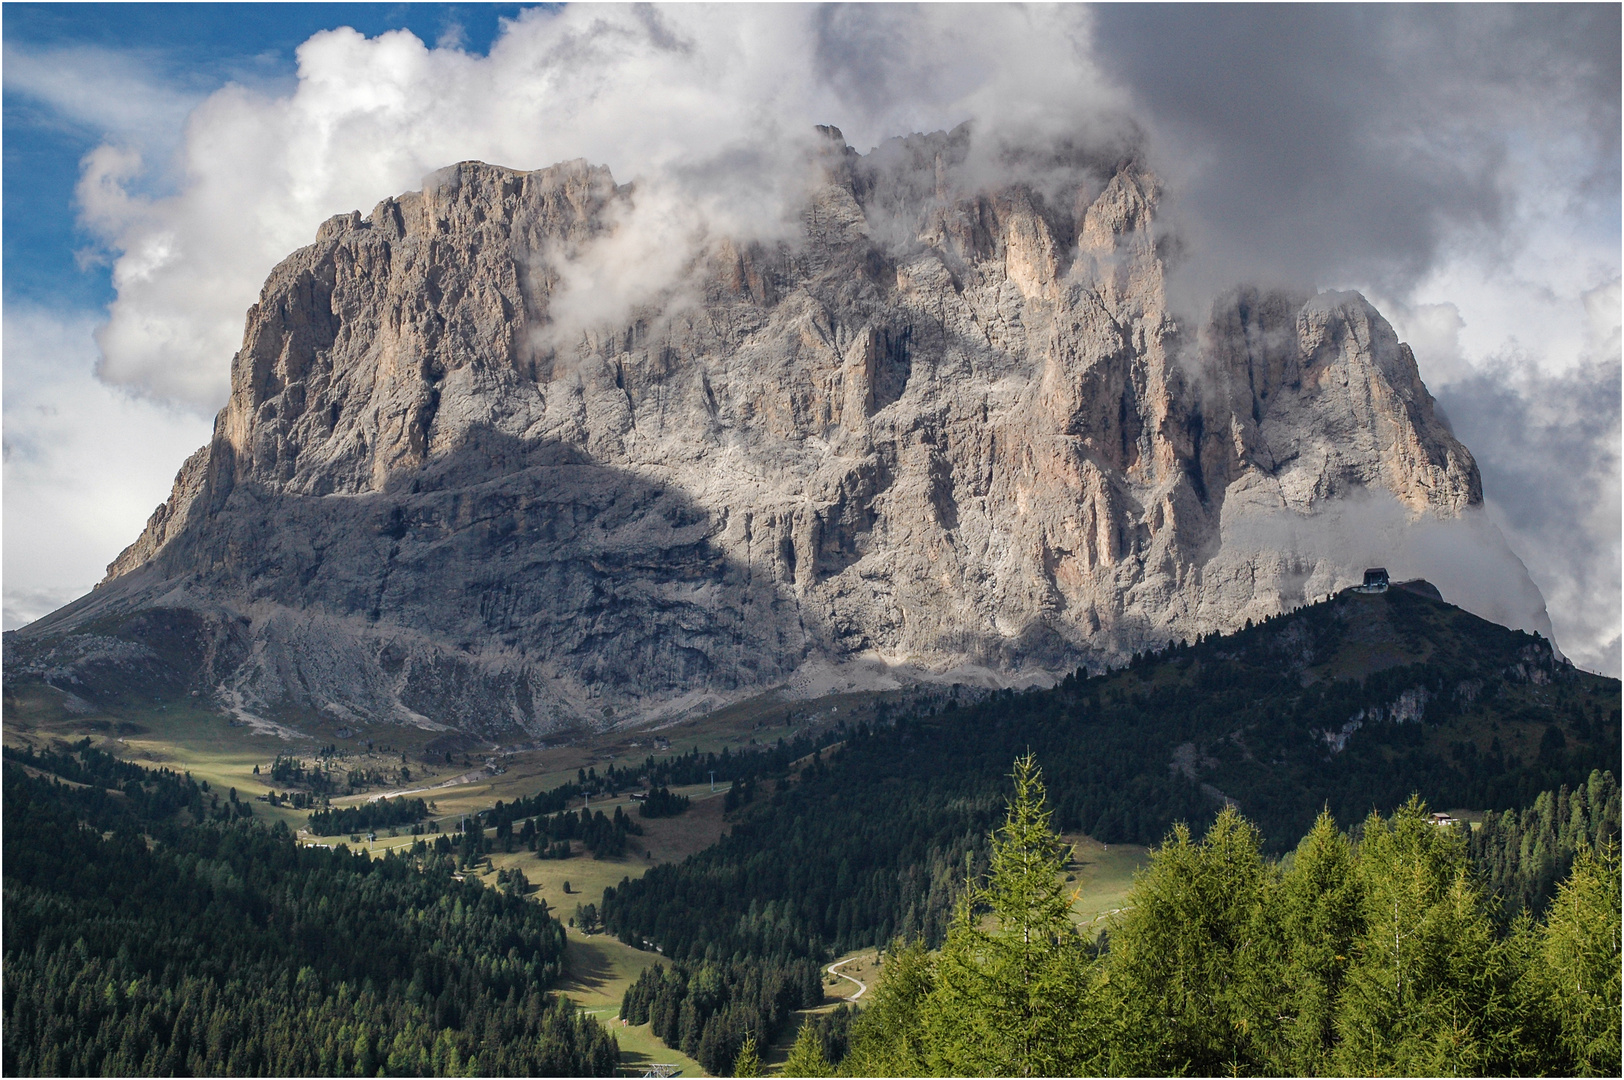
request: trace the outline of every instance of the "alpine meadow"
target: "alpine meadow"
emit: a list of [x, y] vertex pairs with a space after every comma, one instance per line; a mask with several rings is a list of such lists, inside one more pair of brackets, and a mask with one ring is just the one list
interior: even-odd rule
[[0, 1070], [9, 1076], [1619, 1076], [1624, 1007], [1620, 513], [1620, 10], [1617, 5], [5, 4], [4, 645], [0, 772]]

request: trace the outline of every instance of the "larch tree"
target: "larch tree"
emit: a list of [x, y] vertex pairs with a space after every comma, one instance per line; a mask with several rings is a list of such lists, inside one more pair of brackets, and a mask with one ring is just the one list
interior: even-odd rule
[[733, 1063], [732, 1075], [736, 1077], [758, 1077], [763, 1075], [763, 1067], [754, 1033], [749, 1033], [745, 1037]]
[[1062, 878], [1071, 851], [1052, 829], [1040, 770], [1031, 754], [1016, 760], [1012, 776], [1015, 787], [1004, 823], [994, 834], [986, 884], [968, 886], [936, 964], [936, 986], [926, 1009], [933, 1070], [953, 1074], [1024, 1076], [1062, 1075], [1077, 1070], [1089, 1044], [1086, 975], [1087, 958], [1082, 937], [1070, 918], [1071, 901]]
[[1467, 861], [1464, 838], [1457, 832], [1431, 823], [1424, 803], [1414, 797], [1386, 820], [1373, 813], [1365, 823], [1357, 857], [1362, 895], [1362, 924], [1340, 1000], [1333, 1068], [1348, 1075], [1397, 1071], [1417, 1075], [1500, 1072], [1505, 1057], [1515, 971], [1512, 952], [1497, 938]]
[[1568, 1058], [1567, 1066], [1578, 1076], [1616, 1076], [1620, 1074], [1621, 944], [1620, 860], [1617, 847], [1598, 854], [1581, 847], [1569, 877], [1561, 887], [1541, 931], [1540, 965], [1546, 986], [1548, 1009], [1559, 1025], [1559, 1041]]
[[1282, 939], [1281, 1016], [1277, 1039], [1270, 1051], [1272, 1071], [1290, 1075], [1321, 1075], [1331, 1070], [1330, 1058], [1336, 1044], [1335, 1015], [1361, 923], [1361, 893], [1352, 846], [1327, 812], [1322, 812], [1310, 832], [1300, 841], [1276, 895], [1273, 920]]
[[882, 975], [869, 997], [868, 1003], [853, 1023], [850, 1050], [840, 1065], [841, 1076], [899, 1077], [928, 1075], [930, 1071], [926, 1025], [926, 1009], [936, 985], [936, 959], [919, 940], [895, 943], [885, 956]]
[[781, 1070], [781, 1074], [788, 1077], [810, 1078], [831, 1076], [833, 1071], [824, 1051], [823, 1046], [813, 1023], [807, 1022], [802, 1024], [790, 1053]]
[[1105, 988], [1115, 1022], [1109, 1071], [1146, 1074], [1189, 1073], [1211, 1075], [1257, 1070], [1265, 1059], [1274, 1017], [1273, 998], [1280, 981], [1278, 939], [1268, 917], [1273, 874], [1260, 855], [1258, 831], [1231, 807], [1223, 809], [1201, 842], [1192, 842], [1188, 828], [1179, 824], [1136, 879], [1121, 922], [1113, 931]]

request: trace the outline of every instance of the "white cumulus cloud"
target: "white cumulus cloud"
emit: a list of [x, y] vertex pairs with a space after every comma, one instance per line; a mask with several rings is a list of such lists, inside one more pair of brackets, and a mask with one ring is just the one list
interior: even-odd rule
[[131, 194], [139, 163], [126, 149], [105, 148], [87, 157], [79, 193], [85, 221], [115, 252], [117, 299], [99, 336], [103, 378], [159, 396], [210, 406], [222, 404], [245, 309], [278, 259], [311, 240], [320, 221], [418, 186], [425, 175], [457, 160], [476, 159], [533, 169], [578, 157], [610, 166], [619, 182], [637, 184], [636, 220], [620, 231], [620, 245], [579, 268], [582, 294], [625, 279], [621, 268], [640, 267], [645, 292], [681, 267], [680, 244], [708, 233], [744, 239], [784, 235], [803, 189], [814, 124], [834, 123], [864, 148], [890, 135], [978, 122], [987, 154], [1037, 138], [1094, 137], [1115, 121], [1121, 101], [1089, 61], [1088, 16], [1083, 9], [1004, 8], [582, 7], [526, 12], [509, 25], [484, 57], [427, 45], [405, 30], [369, 39], [347, 28], [316, 34], [298, 49], [298, 81], [293, 93], [276, 97], [233, 84], [214, 93], [189, 115], [176, 191], [160, 198]]
[[[222, 405], [244, 315], [269, 270], [329, 218], [415, 188], [433, 171], [466, 158], [531, 169], [579, 158], [606, 165], [637, 194], [618, 232], [568, 265], [558, 314], [565, 323], [591, 323], [667, 290], [699, 244], [718, 236], [767, 239], [790, 235], [817, 124], [834, 124], [862, 151], [893, 136], [972, 123], [976, 136], [961, 179], [1022, 177], [1041, 188], [1055, 149], [1130, 147], [1167, 180], [1173, 279], [1187, 312], [1237, 280], [1364, 290], [1415, 346], [1422, 372], [1483, 467], [1488, 512], [1546, 595], [1559, 644], [1582, 662], [1616, 673], [1619, 647], [1618, 12], [1605, 6], [1389, 8], [939, 5], [573, 6], [522, 12], [481, 56], [465, 52], [449, 30], [433, 48], [404, 30], [369, 38], [339, 27], [303, 43], [291, 84], [228, 84], [204, 95], [167, 66], [107, 49], [6, 50], [5, 83], [71, 124], [103, 129], [107, 139], [82, 162], [80, 217], [111, 259], [117, 297], [96, 333], [98, 383], [87, 381], [79, 348], [59, 386], [107, 411], [102, 422], [166, 424], [196, 445], [197, 415]], [[11, 409], [13, 312], [7, 312], [7, 441], [48, 430]], [[191, 410], [142, 413], [107, 386]], [[99, 532], [98, 567], [135, 534], [125, 523], [116, 542]], [[7, 504], [32, 481], [7, 458]], [[25, 321], [18, 333], [43, 341], [42, 323]]]
[[102, 575], [102, 568], [139, 533], [149, 514], [167, 496], [180, 463], [210, 436], [210, 420], [190, 411], [141, 399], [94, 378], [97, 355], [91, 337], [95, 318], [7, 305], [3, 326], [5, 369], [3, 476], [4, 544], [4, 629], [19, 627], [84, 594]]

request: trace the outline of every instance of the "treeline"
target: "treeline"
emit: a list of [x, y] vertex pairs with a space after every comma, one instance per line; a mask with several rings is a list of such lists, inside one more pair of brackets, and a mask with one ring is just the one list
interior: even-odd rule
[[[791, 763], [842, 740], [841, 728], [837, 726], [817, 731], [806, 731], [789, 740], [780, 738], [773, 743], [735, 752], [727, 746], [720, 752], [702, 752], [696, 747], [684, 753], [658, 759], [650, 754], [642, 764], [624, 767], [611, 765], [600, 775], [594, 766], [579, 770], [576, 784], [554, 789], [559, 792], [568, 788], [576, 799], [584, 795], [615, 795], [647, 784], [653, 786], [686, 786], [715, 780], [744, 781], [782, 773]], [[515, 818], [545, 812], [526, 808], [514, 814]]]
[[[669, 793], [668, 786], [698, 783], [711, 777], [735, 783], [727, 796], [726, 810], [730, 811], [753, 798], [757, 779], [782, 774], [790, 764], [845, 738], [843, 726], [816, 733], [804, 733], [791, 740], [780, 739], [773, 745], [737, 753], [726, 747], [719, 753], [693, 750], [661, 760], [650, 755], [642, 765], [625, 768], [611, 764], [601, 776], [595, 766], [579, 769], [577, 781], [509, 802], [499, 801], [491, 808], [475, 815], [482, 826], [494, 827], [501, 836], [513, 835], [513, 825], [564, 813], [574, 800], [603, 796], [614, 797], [647, 783], [664, 794], [656, 805], [669, 810], [664, 814], [645, 812], [644, 817], [673, 816], [689, 804], [686, 797]], [[552, 839], [562, 841], [578, 837], [559, 834]]]
[[[662, 866], [606, 892], [600, 912], [606, 928], [628, 944], [656, 946], [678, 961], [743, 957], [758, 962], [827, 957], [900, 938], [942, 942], [970, 859], [974, 874], [985, 868], [987, 836], [1001, 814], [1002, 762], [1029, 748], [1049, 764], [1055, 825], [1106, 841], [1155, 844], [1176, 821], [1207, 821], [1227, 797], [1259, 825], [1264, 853], [1281, 856], [1325, 807], [1341, 820], [1358, 822], [1374, 808], [1390, 813], [1416, 792], [1435, 805], [1503, 808], [1533, 804], [1541, 791], [1580, 783], [1618, 758], [1618, 682], [1580, 673], [1554, 659], [1547, 644], [1421, 597], [1395, 591], [1384, 596], [1325, 604], [1230, 635], [1174, 647], [1105, 676], [1073, 675], [1048, 692], [1001, 692], [976, 703], [872, 726], [838, 727], [823, 738], [843, 744], [827, 755], [761, 756], [782, 766], [735, 783], [728, 810], [739, 812], [729, 836], [677, 866]], [[1386, 637], [1394, 649], [1426, 660], [1344, 678], [1331, 677]], [[747, 809], [741, 794], [761, 791]]]
[[318, 798], [324, 798], [338, 792], [338, 782], [335, 777], [335, 771], [330, 767], [329, 748], [324, 748], [317, 762], [308, 766], [297, 756], [279, 754], [273, 761], [269, 771], [271, 782], [282, 785], [299, 785]]
[[[818, 959], [900, 935], [939, 939], [950, 917], [956, 889], [953, 876], [996, 819], [998, 805], [992, 776], [984, 790], [940, 757], [941, 741], [919, 739], [916, 725], [904, 723], [895, 728], [872, 729], [865, 725], [843, 730], [845, 746], [833, 754], [833, 767], [818, 758], [802, 776], [781, 779], [771, 799], [758, 799], [718, 843], [676, 865], [662, 865], [605, 893], [602, 909], [606, 928], [628, 944], [656, 943], [667, 957], [683, 961], [740, 955], [761, 959]], [[969, 726], [956, 726], [944, 736], [966, 735]]]
[[661, 786], [653, 788], [639, 806], [639, 815], [646, 818], [674, 817], [681, 814], [690, 806], [690, 798], [671, 793], [668, 788]]
[[1556, 884], [1567, 876], [1579, 852], [1605, 850], [1619, 845], [1621, 812], [1619, 785], [1611, 773], [1595, 771], [1584, 784], [1541, 793], [1530, 808], [1486, 814], [1480, 827], [1469, 832], [1469, 850], [1486, 889], [1498, 899], [1500, 920], [1507, 923], [1524, 911], [1539, 916], [1555, 894]]
[[[493, 852], [513, 853], [521, 848], [535, 853], [542, 858], [568, 859], [572, 854], [571, 841], [579, 842], [597, 858], [617, 857], [626, 853], [629, 836], [643, 835], [642, 827], [618, 805], [610, 816], [600, 810], [561, 811], [549, 817], [537, 817], [520, 820], [509, 815], [485, 812], [466, 822], [453, 834], [436, 840], [435, 850], [460, 852], [465, 863], [471, 863]], [[482, 822], [495, 818], [496, 825], [488, 834]]]
[[481, 811], [475, 816], [483, 825], [492, 826], [499, 830], [523, 819], [560, 813], [568, 808], [572, 800], [581, 799], [585, 793], [581, 785], [567, 783], [556, 788], [527, 797], [522, 797], [509, 802], [497, 801], [490, 810]]
[[361, 805], [319, 810], [309, 816], [308, 827], [313, 835], [322, 836], [353, 834], [376, 829], [416, 824], [429, 816], [428, 804], [422, 798], [410, 799], [400, 797], [393, 799], [381, 799]]
[[1491, 900], [1476, 884], [1463, 832], [1431, 822], [1424, 804], [1413, 799], [1389, 817], [1371, 814], [1351, 838], [1324, 814], [1283, 864], [1266, 860], [1256, 828], [1227, 807], [1199, 842], [1181, 826], [1153, 853], [1111, 929], [1095, 938], [1072, 925], [1062, 872], [1067, 854], [1049, 824], [1040, 777], [1030, 757], [1016, 764], [1016, 797], [992, 845], [989, 875], [968, 892], [938, 954], [915, 942], [890, 951], [871, 1003], [852, 1024], [845, 1059], [831, 1063], [811, 1035], [795, 1048], [798, 1075], [1004, 1075], [1619, 1075], [1620, 868], [1617, 848], [1582, 847], [1542, 922], [1524, 916], [1497, 934]]
[[695, 964], [655, 965], [645, 970], [624, 996], [619, 1015], [630, 1024], [651, 1023], [652, 1032], [668, 1045], [695, 1059], [711, 1075], [729, 1075], [746, 1037], [774, 1031], [794, 1010], [822, 1002], [820, 965], [807, 959], [758, 964], [706, 961]]
[[248, 802], [240, 800], [235, 788], [228, 788], [224, 799], [205, 781], [194, 781], [190, 776], [167, 769], [150, 770], [91, 749], [91, 740], [87, 737], [74, 744], [45, 749], [4, 747], [3, 759], [16, 765], [39, 770], [76, 785], [83, 785], [74, 797], [97, 820], [152, 821], [184, 816], [194, 823], [208, 821], [225, 822], [253, 816]]
[[[516, 844], [545, 857], [569, 858], [569, 841], [578, 840], [597, 858], [618, 857], [627, 851], [627, 836], [643, 835], [642, 827], [617, 805], [610, 816], [601, 811], [564, 811], [551, 817], [528, 820], [523, 823], [516, 837]], [[513, 850], [515, 841], [511, 824], [498, 824], [495, 839], [509, 851]], [[563, 849], [561, 853], [552, 853], [559, 848]]]
[[[7, 755], [3, 788], [4, 994], [3, 1067], [7, 1075], [332, 1075], [345, 1074], [610, 1075], [620, 1060], [615, 1041], [600, 1025], [544, 991], [559, 972], [564, 946], [563, 928], [538, 905], [455, 877], [421, 845], [418, 857], [374, 860], [343, 848], [300, 847], [286, 828], [243, 821], [193, 823], [204, 791], [187, 777], [138, 769], [80, 743], [70, 753]], [[118, 780], [120, 796], [109, 796], [102, 779]]]
[[[714, 945], [721, 955], [811, 955], [799, 949], [843, 950], [881, 943], [898, 934], [939, 941], [964, 855], [981, 849], [1000, 802], [997, 762], [1029, 748], [1050, 764], [1057, 826], [1108, 842], [1155, 843], [1175, 821], [1202, 821], [1227, 797], [1257, 822], [1272, 855], [1309, 828], [1322, 807], [1344, 820], [1359, 821], [1372, 807], [1390, 811], [1416, 791], [1435, 805], [1507, 808], [1532, 803], [1541, 791], [1579, 783], [1618, 758], [1617, 684], [1557, 664], [1543, 643], [1417, 596], [1395, 590], [1358, 608], [1329, 603], [1233, 635], [1175, 648], [1107, 676], [1071, 677], [1050, 692], [1001, 693], [971, 706], [873, 727], [840, 728], [827, 735], [845, 745], [791, 774], [787, 755], [777, 773], [758, 772], [735, 786], [736, 793], [773, 780], [722, 842], [678, 866], [657, 867], [604, 902], [604, 923], [627, 941], [655, 940], [672, 956], [702, 955]], [[1343, 679], [1307, 675], [1336, 658], [1347, 620], [1374, 614], [1391, 619], [1388, 633], [1426, 661]], [[1532, 733], [1536, 756], [1493, 748], [1520, 731]], [[1459, 749], [1496, 726], [1487, 754]], [[778, 914], [771, 930], [753, 930], [770, 900]], [[1531, 719], [1528, 694], [1537, 688], [1544, 703]]]
[[[363, 766], [339, 772], [339, 762], [345, 757], [334, 744], [318, 749], [315, 761], [307, 766], [301, 757], [278, 754], [271, 764], [269, 773], [272, 783], [304, 787], [311, 794], [302, 799], [292, 794], [284, 796], [299, 805], [312, 805], [318, 800], [324, 802], [331, 796], [339, 793], [338, 775], [343, 775], [345, 789], [350, 792], [362, 791], [374, 786], [409, 783], [412, 776], [403, 753], [399, 767], [392, 769]], [[370, 739], [364, 744], [369, 752], [373, 745]], [[256, 765], [253, 772], [258, 776], [261, 769]]]

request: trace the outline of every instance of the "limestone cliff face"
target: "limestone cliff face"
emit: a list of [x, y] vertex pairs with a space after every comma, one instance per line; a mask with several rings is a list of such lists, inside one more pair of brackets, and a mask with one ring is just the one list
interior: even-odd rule
[[1361, 296], [1240, 292], [1217, 304], [1207, 327], [1178, 328], [1168, 313], [1156, 233], [1157, 182], [1131, 164], [1086, 175], [1057, 195], [1019, 187], [961, 192], [945, 183], [965, 138], [961, 133], [904, 139], [865, 159], [833, 142], [795, 244], [712, 244], [696, 256], [681, 289], [614, 324], [566, 330], [557, 317], [567, 263], [606, 235], [638, 193], [579, 161], [529, 173], [464, 162], [371, 211], [333, 218], [272, 273], [248, 320], [213, 440], [182, 467], [172, 495], [94, 593], [24, 632], [40, 643], [157, 611], [186, 611], [200, 643], [199, 687], [246, 712], [317, 710], [349, 719], [441, 724], [484, 732], [656, 715], [782, 684], [799, 669], [864, 661], [919, 676], [981, 669], [1000, 679], [1105, 662], [1152, 643], [1229, 627], [1341, 585], [1347, 569], [1312, 559], [1268, 567], [1224, 561], [1222, 528], [1235, 513], [1315, 514], [1329, 503], [1370, 492], [1391, 493], [1414, 518], [1455, 517], [1482, 500], [1474, 461], [1437, 418], [1410, 351]]

